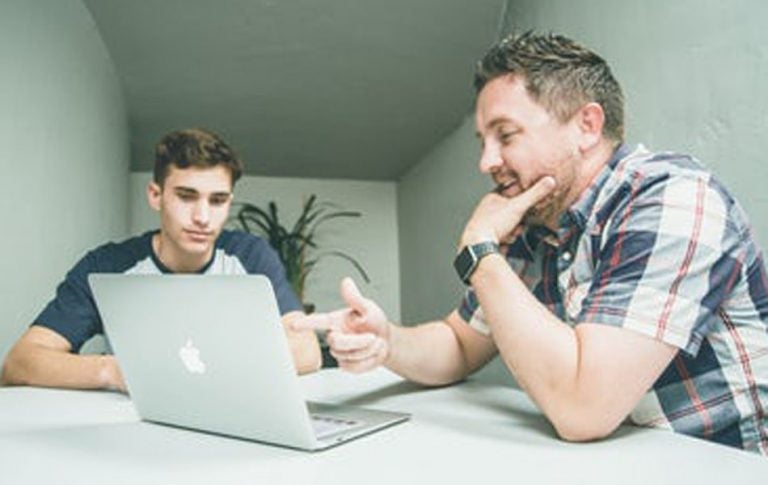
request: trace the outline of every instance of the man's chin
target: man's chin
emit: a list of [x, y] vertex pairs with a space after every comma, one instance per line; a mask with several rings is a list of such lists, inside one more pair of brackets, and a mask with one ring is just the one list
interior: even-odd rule
[[210, 252], [213, 246], [213, 240], [186, 240], [183, 246], [184, 251], [191, 255], [204, 255]]

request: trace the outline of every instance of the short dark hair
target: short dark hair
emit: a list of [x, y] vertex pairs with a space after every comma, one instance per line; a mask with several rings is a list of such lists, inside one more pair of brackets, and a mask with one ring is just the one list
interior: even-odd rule
[[594, 102], [600, 104], [605, 114], [603, 135], [617, 143], [622, 143], [624, 136], [624, 99], [622, 90], [605, 60], [587, 48], [564, 36], [552, 33], [542, 34], [528, 31], [521, 34], [512, 34], [494, 45], [478, 63], [474, 78], [474, 86], [478, 94], [487, 83], [499, 77], [506, 76], [518, 77], [524, 81], [528, 94], [562, 122], [568, 121], [585, 103]]
[[199, 128], [193, 128], [171, 132], [165, 135], [156, 146], [155, 152], [154, 179], [155, 183], [162, 186], [167, 175], [170, 164], [182, 169], [190, 167], [197, 167], [202, 168], [223, 165], [231, 172], [233, 186], [241, 176], [244, 168], [242, 162], [229, 145], [213, 132]]

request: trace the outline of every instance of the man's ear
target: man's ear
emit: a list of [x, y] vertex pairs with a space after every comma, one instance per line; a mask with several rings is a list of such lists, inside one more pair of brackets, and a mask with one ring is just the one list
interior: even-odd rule
[[576, 119], [581, 136], [579, 146], [582, 152], [587, 151], [595, 146], [602, 138], [602, 132], [605, 121], [605, 114], [601, 104], [594, 102], [589, 102], [580, 108], [576, 115]]
[[147, 185], [146, 193], [147, 191], [147, 198], [149, 206], [156, 211], [160, 211], [161, 205], [162, 189], [156, 182], [152, 181]]

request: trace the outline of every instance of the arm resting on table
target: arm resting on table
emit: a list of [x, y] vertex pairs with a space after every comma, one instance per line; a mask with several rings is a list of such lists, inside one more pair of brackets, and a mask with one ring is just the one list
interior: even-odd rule
[[71, 345], [66, 339], [56, 332], [45, 327], [34, 325], [27, 330], [9, 352], [2, 370], [2, 384], [7, 385], [22, 385], [84, 389], [116, 389], [125, 392], [125, 386], [114, 356], [100, 355], [78, 355], [71, 353]]

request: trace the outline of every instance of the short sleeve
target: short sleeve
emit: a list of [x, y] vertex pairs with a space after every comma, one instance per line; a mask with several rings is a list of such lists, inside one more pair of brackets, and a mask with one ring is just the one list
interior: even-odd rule
[[78, 262], [66, 275], [64, 281], [58, 285], [54, 299], [49, 303], [35, 320], [33, 324], [51, 329], [69, 341], [73, 352], [78, 352], [84, 343], [96, 334], [103, 333], [102, 322], [97, 310], [87, 279], [88, 275], [94, 268], [94, 259], [93, 254], [89, 253]]
[[708, 328], [717, 320], [717, 309], [739, 273], [741, 265], [738, 254], [739, 235], [728, 223], [728, 202], [711, 184], [709, 179], [703, 176], [667, 175], [651, 181], [637, 175], [626, 188], [629, 195], [619, 204], [603, 230], [600, 247], [595, 250], [597, 255], [594, 276], [577, 322], [601, 323], [631, 329], [684, 350], [694, 356]]
[[474, 290], [468, 286], [458, 308], [459, 315], [471, 328], [485, 336], [491, 336], [491, 330], [485, 322], [482, 310]]

